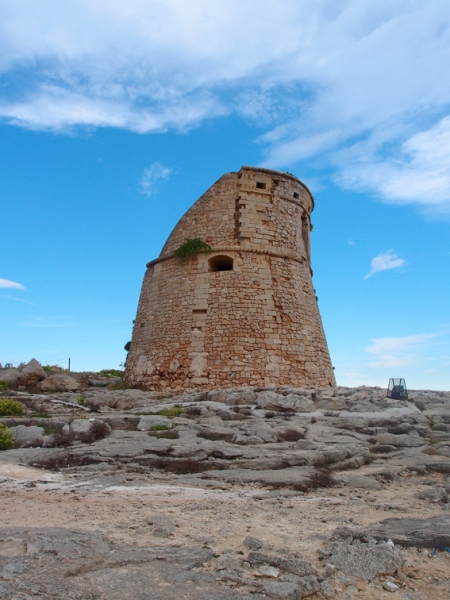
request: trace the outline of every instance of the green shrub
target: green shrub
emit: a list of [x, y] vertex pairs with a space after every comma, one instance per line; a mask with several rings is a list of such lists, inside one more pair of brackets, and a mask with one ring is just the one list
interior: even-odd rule
[[104, 369], [96, 373], [99, 375], [109, 377], [118, 377], [122, 378], [124, 374], [124, 371], [119, 369]]
[[66, 369], [60, 366], [61, 365], [45, 365], [42, 367], [45, 372], [52, 372], [53, 370], [65, 372], [68, 372], [68, 369]]
[[201, 252], [210, 253], [212, 249], [207, 243], [198, 238], [193, 239], [186, 239], [185, 243], [180, 246], [175, 250], [173, 254], [181, 261], [187, 260], [188, 258]]
[[15, 382], [11, 381], [6, 381], [0, 380], [0, 391], [13, 388], [14, 386], [15, 388]]
[[0, 450], [5, 450], [12, 449], [15, 444], [14, 438], [8, 427], [0, 423]]
[[169, 430], [170, 428], [169, 426], [162, 424], [155, 424], [149, 429], [152, 431], [158, 431]]
[[12, 399], [6, 398], [4, 399], [0, 399], [0, 416], [12, 416], [23, 415], [24, 411], [23, 405], [19, 402]]
[[168, 417], [177, 417], [182, 415], [185, 411], [183, 408], [176, 406], [173, 407], [160, 410], [157, 414]]

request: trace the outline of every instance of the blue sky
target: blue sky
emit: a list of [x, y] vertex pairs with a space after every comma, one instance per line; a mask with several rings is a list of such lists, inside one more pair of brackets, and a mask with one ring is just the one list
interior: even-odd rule
[[118, 367], [125, 357], [124, 344], [129, 340], [146, 262], [156, 257], [175, 223], [196, 199], [224, 173], [249, 164], [293, 172], [311, 188], [316, 200], [312, 238], [314, 284], [339, 385], [386, 385], [389, 377], [405, 377], [410, 388], [450, 389], [450, 76], [450, 5], [447, 1], [383, 0], [189, 0], [64, 0], [0, 0], [0, 216], [2, 227], [0, 262], [0, 363], [35, 359], [65, 365], [70, 356], [74, 370]]

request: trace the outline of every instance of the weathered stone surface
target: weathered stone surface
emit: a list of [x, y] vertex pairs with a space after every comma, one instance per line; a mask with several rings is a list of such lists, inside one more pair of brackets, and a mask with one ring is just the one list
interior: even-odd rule
[[328, 580], [323, 580], [320, 584], [320, 593], [326, 598], [331, 598], [335, 597], [336, 593], [335, 590]]
[[442, 487], [437, 487], [417, 493], [416, 497], [420, 499], [428, 500], [431, 502], [439, 503], [440, 502], [450, 502], [450, 486], [446, 488]]
[[23, 386], [34, 386], [40, 381], [44, 380], [47, 376], [44, 370], [41, 365], [36, 359], [33, 359], [21, 370], [20, 375], [17, 380], [18, 385]]
[[375, 439], [379, 444], [384, 445], [391, 445], [397, 447], [414, 447], [426, 445], [426, 442], [416, 434], [415, 436], [403, 434], [397, 435], [392, 434], [388, 433], [383, 433], [376, 436], [375, 435]]
[[230, 600], [248, 597], [235, 590], [229, 590], [219, 585], [212, 574], [202, 570], [202, 565], [212, 558], [212, 553], [209, 549], [194, 547], [175, 548], [170, 546], [137, 546], [113, 544], [94, 531], [59, 529], [16, 528], [0, 530], [1, 540], [14, 539], [16, 543], [14, 552], [3, 553], [4, 542], [0, 541], [1, 570], [0, 595], [4, 599], [28, 598], [85, 600], [89, 598], [107, 598], [111, 600], [121, 600], [125, 597], [135, 600], [175, 600], [181, 598], [194, 598], [198, 600]]
[[378, 490], [383, 489], [381, 485], [376, 479], [355, 473], [348, 473], [346, 474], [341, 474], [338, 479], [346, 486], [351, 488], [360, 489]]
[[275, 600], [300, 600], [301, 596], [299, 594], [296, 584], [291, 582], [280, 582], [269, 582], [265, 583], [263, 587], [263, 591], [266, 596]]
[[39, 388], [43, 391], [48, 391], [52, 392], [61, 391], [75, 391], [80, 389], [80, 385], [78, 381], [72, 377], [65, 375], [53, 375], [48, 377], [39, 383]]
[[282, 409], [283, 403], [285, 400], [284, 396], [273, 391], [264, 391], [257, 394], [257, 405], [261, 408], [268, 410], [275, 410], [277, 411]]
[[226, 404], [231, 406], [240, 405], [248, 405], [254, 403], [257, 397], [256, 393], [252, 390], [247, 390], [249, 391], [244, 391], [228, 393], [226, 397]]
[[74, 419], [70, 424], [70, 434], [74, 439], [89, 443], [94, 441], [97, 439], [102, 439], [111, 433], [111, 427], [106, 423], [93, 418], [89, 419]]
[[351, 537], [355, 539], [365, 539], [368, 535], [377, 540], [385, 540], [390, 539], [396, 544], [408, 547], [413, 546], [415, 547], [432, 548], [444, 546], [450, 546], [450, 515], [438, 515], [432, 518], [424, 519], [405, 518], [403, 519], [387, 519], [378, 524], [374, 524], [363, 530], [353, 529], [346, 527], [342, 527], [335, 530], [332, 538], [339, 539], [345, 539]]
[[247, 561], [252, 565], [261, 565], [265, 564], [276, 567], [282, 570], [300, 577], [304, 577], [310, 575], [315, 575], [316, 571], [312, 564], [305, 559], [299, 558], [283, 558], [279, 556], [270, 554], [263, 552], [253, 551], [248, 554]]
[[310, 398], [306, 396], [302, 396], [293, 393], [286, 395], [280, 394], [270, 391], [259, 392], [257, 399], [257, 403], [259, 407], [268, 410], [280, 411], [287, 410], [292, 410], [300, 412], [310, 412], [316, 409], [315, 408], [314, 404]]
[[12, 382], [16, 382], [18, 378], [19, 378], [21, 374], [17, 369], [13, 368], [8, 368], [10, 369], [4, 369], [0, 370], [0, 381]]
[[[368, 552], [364, 547], [386, 547], [386, 539], [393, 538], [396, 552], [401, 542], [430, 548], [448, 545], [449, 522], [438, 522], [432, 531], [409, 519], [402, 531], [379, 523], [380, 514], [399, 514], [423, 517], [423, 513], [450, 515], [446, 494], [450, 479], [450, 462], [440, 452], [450, 451], [447, 431], [432, 431], [430, 421], [421, 414], [391, 413], [391, 409], [402, 410], [372, 387], [354, 391], [348, 388], [306, 390], [282, 387], [266, 390], [259, 388], [234, 388], [165, 397], [161, 393], [123, 390], [86, 389], [83, 398], [112, 397], [108, 413], [97, 415], [96, 423], [109, 422], [115, 429], [108, 438], [87, 444], [75, 442], [66, 448], [22, 448], [0, 453], [2, 498], [9, 498], [8, 517], [18, 522], [18, 513], [11, 509], [15, 500], [21, 504], [22, 518], [28, 519], [26, 502], [35, 487], [36, 498], [54, 509], [25, 524], [62, 522], [69, 530], [82, 522], [98, 528], [103, 519], [108, 536], [147, 548], [153, 543], [171, 545], [207, 544], [215, 553], [207, 567], [196, 567], [193, 573], [197, 587], [203, 591], [203, 575], [237, 599], [242, 585], [254, 600], [271, 597], [304, 597], [316, 588], [321, 597], [362, 596], [375, 596], [386, 578], [374, 583], [355, 582], [353, 569], [347, 574], [332, 564], [332, 552], [320, 555], [325, 561], [314, 563], [320, 574], [301, 575], [294, 572], [290, 560], [304, 560], [292, 553], [298, 549], [308, 552], [319, 539], [326, 545], [332, 524], [373, 521], [371, 527], [355, 526], [336, 529], [336, 541], [350, 543], [350, 553]], [[30, 410], [22, 417], [1, 419], [9, 426], [43, 424], [57, 433], [80, 412], [76, 401], [80, 393], [56, 392], [50, 396], [7, 390], [0, 395], [20, 399]], [[269, 411], [257, 407], [250, 394], [241, 405], [238, 398], [251, 393], [269, 392], [286, 399], [290, 394], [311, 400], [314, 404], [344, 398], [347, 408], [376, 406], [369, 414], [347, 410], [350, 416], [339, 417], [333, 409], [306, 413], [285, 409]], [[433, 581], [433, 566], [444, 566], [447, 554], [439, 549], [440, 562], [427, 559], [428, 551], [419, 552], [401, 551], [407, 559], [422, 565], [411, 583], [424, 594], [440, 600], [448, 578]], [[136, 431], [140, 419], [176, 405], [188, 410], [172, 420], [162, 416], [170, 431]], [[11, 465], [4, 469], [9, 461], [42, 467], [33, 471], [33, 479], [25, 484], [11, 481]], [[427, 446], [380, 445], [374, 437], [385, 434], [401, 439], [420, 440]], [[442, 393], [440, 404], [427, 403], [427, 411], [442, 419], [449, 413], [450, 394]], [[274, 564], [249, 565], [242, 550], [261, 550]], [[338, 488], [320, 489], [320, 466], [332, 469]], [[0, 534], [0, 554], [21, 553], [22, 539], [4, 542]], [[268, 578], [255, 577], [255, 571], [270, 573], [280, 572], [274, 583], [284, 584], [276, 589], [263, 588]], [[74, 581], [107, 579], [106, 569], [74, 576]], [[87, 419], [82, 419], [79, 441], [93, 441]], [[122, 394], [134, 407], [126, 412], [119, 411], [115, 402]], [[31, 410], [50, 412], [55, 409], [59, 418], [47, 419], [29, 414]], [[125, 562], [122, 572], [139, 574], [134, 565]], [[409, 586], [404, 571], [391, 580]], [[82, 599], [102, 597], [84, 587]], [[306, 437], [295, 442], [293, 433], [283, 437], [288, 431], [299, 432]], [[228, 395], [236, 394], [238, 404], [226, 405]], [[254, 532], [261, 538], [253, 544], [245, 536]], [[43, 485], [42, 478], [52, 476], [52, 486]], [[312, 488], [307, 486], [312, 475], [319, 476]], [[46, 587], [41, 598], [54, 599]], [[55, 600], [72, 597], [64, 590]], [[160, 593], [155, 587], [155, 598], [171, 597]], [[15, 584], [22, 594], [22, 580], [16, 579]], [[435, 449], [434, 454], [423, 454], [423, 448]], [[43, 467], [62, 471], [47, 474]], [[2, 597], [14, 596], [9, 588]], [[0, 577], [1, 585], [13, 583]], [[116, 567], [107, 567], [116, 577]], [[179, 587], [171, 589], [180, 598]], [[195, 588], [187, 591], [197, 597]], [[358, 471], [364, 463], [373, 463]], [[208, 598], [217, 598], [212, 590]], [[170, 437], [157, 439], [156, 434]]]
[[166, 538], [170, 537], [174, 534], [176, 526], [174, 520], [169, 517], [160, 515], [154, 515], [147, 517], [147, 524], [151, 529], [153, 537]]
[[247, 536], [244, 540], [243, 545], [249, 548], [256, 549], [261, 549], [264, 545], [264, 541], [259, 538], [252, 536]]
[[403, 558], [400, 552], [393, 548], [385, 544], [380, 545], [370, 544], [364, 544], [352, 545], [337, 543], [333, 543], [326, 549], [330, 553], [328, 561], [344, 573], [352, 576], [367, 580], [373, 579], [377, 575], [394, 573], [403, 565]]
[[10, 427], [10, 431], [13, 435], [15, 440], [15, 445], [17, 448], [38, 447], [42, 446], [44, 439], [44, 427], [30, 426], [19, 425], [11, 428]]
[[167, 417], [159, 415], [148, 415], [150, 416], [145, 416], [141, 418], [137, 426], [137, 430], [142, 431], [149, 431], [154, 427], [161, 426], [165, 426], [170, 428], [173, 422]]
[[87, 434], [91, 431], [92, 427], [92, 422], [88, 419], [74, 419], [70, 425], [70, 430], [73, 435], [77, 437]]

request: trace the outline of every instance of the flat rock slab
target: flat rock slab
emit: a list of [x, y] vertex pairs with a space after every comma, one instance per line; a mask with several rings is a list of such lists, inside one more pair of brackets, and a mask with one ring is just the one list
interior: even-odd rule
[[350, 488], [361, 489], [378, 490], [383, 489], [381, 485], [376, 479], [362, 475], [358, 474], [350, 473], [352, 474], [343, 474], [339, 475], [338, 479], [346, 486]]
[[346, 527], [341, 527], [335, 530], [333, 534], [333, 539], [344, 539], [350, 537], [354, 539], [364, 539], [369, 536], [377, 540], [385, 540], [390, 539], [396, 544], [407, 547], [439, 548], [445, 546], [450, 547], [450, 515], [442, 515], [444, 514], [427, 519], [417, 519], [409, 518], [399, 519], [395, 518], [391, 519], [387, 519], [378, 524], [372, 525], [363, 530], [356, 530]]
[[211, 573], [203, 571], [202, 565], [213, 557], [211, 551], [201, 547], [141, 546], [121, 545], [113, 544], [96, 532], [83, 530], [27, 528], [1, 528], [0, 533], [0, 597], [5, 600], [13, 600], [21, 598], [33, 598], [51, 600], [83, 600], [92, 599], [125, 600], [177, 600], [184, 599], [211, 600], [231, 600], [235, 598], [244, 599], [248, 597], [220, 586]]
[[385, 544], [380, 545], [370, 544], [362, 544], [352, 545], [337, 543], [332, 543], [328, 549], [331, 553], [327, 562], [333, 565], [346, 574], [365, 580], [371, 580], [376, 576], [382, 574], [393, 574], [403, 565], [403, 559], [401, 553], [397, 550]]
[[231, 482], [238, 482], [242, 483], [255, 482], [265, 485], [289, 486], [297, 484], [303, 484], [307, 482], [311, 472], [311, 468], [307, 467], [302, 467], [298, 468], [290, 468], [274, 470], [263, 470], [253, 471], [249, 469], [234, 469], [219, 471], [213, 470], [208, 472], [208, 477], [220, 479]]

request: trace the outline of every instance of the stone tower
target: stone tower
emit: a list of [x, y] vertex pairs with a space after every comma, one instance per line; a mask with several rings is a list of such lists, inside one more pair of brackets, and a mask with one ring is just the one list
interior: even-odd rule
[[[257, 386], [288, 385], [294, 387], [314, 386], [323, 387], [336, 385], [311, 277], [310, 256], [310, 215], [315, 204], [309, 190], [295, 177], [287, 173], [252, 167], [242, 167], [240, 171], [225, 174], [185, 213], [169, 237], [159, 257], [148, 264], [142, 288], [125, 374], [125, 381], [158, 390], [227, 388], [248, 385]], [[188, 239], [199, 238], [211, 246], [211, 253], [200, 253], [182, 262], [172, 253]]]

